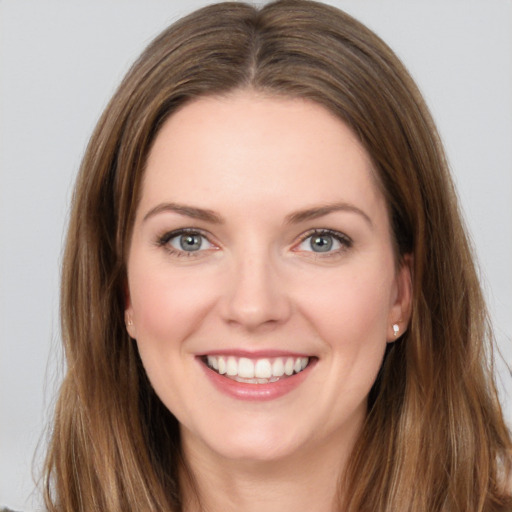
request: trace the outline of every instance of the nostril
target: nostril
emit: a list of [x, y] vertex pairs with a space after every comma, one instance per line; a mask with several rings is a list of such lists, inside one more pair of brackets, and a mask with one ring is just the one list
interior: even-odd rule
[[234, 324], [238, 324], [251, 330], [263, 327], [271, 327], [284, 321], [289, 317], [290, 312], [290, 308], [287, 302], [287, 298], [276, 293], [270, 293], [264, 294], [240, 294], [233, 296], [226, 306], [225, 318], [228, 322]]

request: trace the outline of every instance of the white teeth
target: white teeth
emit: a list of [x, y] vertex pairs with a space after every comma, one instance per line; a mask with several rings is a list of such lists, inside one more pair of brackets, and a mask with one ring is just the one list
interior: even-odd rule
[[210, 366], [217, 370], [219, 369], [218, 358], [212, 356], [208, 356], [207, 359], [209, 367]]
[[280, 377], [284, 375], [284, 364], [282, 358], [278, 358], [273, 362], [272, 367], [272, 372], [273, 376]]
[[240, 358], [238, 365], [238, 376], [245, 378], [254, 378], [255, 374], [255, 369], [253, 361], [247, 358]]
[[294, 359], [290, 358], [288, 358], [284, 366], [285, 374], [289, 376], [290, 376], [293, 374], [294, 366]]
[[217, 371], [219, 374], [227, 376], [241, 382], [260, 383], [275, 382], [285, 375], [289, 376], [300, 372], [306, 368], [309, 362], [309, 357], [290, 357], [262, 358], [253, 360], [246, 357], [224, 356], [219, 356], [207, 355], [206, 360], [209, 367]]
[[270, 361], [267, 359], [260, 359], [256, 361], [255, 370], [255, 376], [258, 378], [270, 378], [272, 375], [272, 369]]
[[238, 375], [238, 365], [236, 360], [234, 357], [230, 356], [227, 360], [226, 367], [226, 374], [229, 376], [233, 376]]
[[224, 357], [219, 357], [218, 360], [218, 371], [221, 375], [226, 373], [226, 362]]

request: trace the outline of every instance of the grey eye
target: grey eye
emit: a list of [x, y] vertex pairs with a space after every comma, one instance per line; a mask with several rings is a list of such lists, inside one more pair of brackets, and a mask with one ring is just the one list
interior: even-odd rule
[[183, 234], [178, 237], [180, 248], [185, 251], [196, 251], [200, 250], [203, 242], [203, 237], [198, 234]]
[[336, 253], [343, 249], [347, 249], [352, 247], [352, 240], [342, 233], [338, 232], [331, 232], [331, 230], [314, 230], [309, 233], [309, 235], [305, 235], [301, 242], [297, 247], [298, 250], [306, 252], [313, 252], [318, 254], [323, 253]]
[[179, 252], [188, 252], [186, 253], [196, 252], [208, 249], [212, 247], [212, 245], [205, 236], [198, 232], [180, 232], [182, 233], [169, 234], [162, 238], [161, 243], [163, 244], [167, 244], [173, 249]]
[[310, 237], [310, 246], [312, 251], [317, 252], [329, 252], [332, 248], [334, 244], [333, 236], [326, 234], [321, 235], [314, 235]]

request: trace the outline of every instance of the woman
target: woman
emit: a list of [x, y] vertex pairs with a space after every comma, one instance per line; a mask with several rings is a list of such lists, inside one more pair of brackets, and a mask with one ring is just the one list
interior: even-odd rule
[[59, 399], [47, 465], [47, 506], [49, 510], [302, 510], [510, 510], [511, 440], [503, 421], [487, 360], [491, 336], [475, 270], [439, 139], [424, 102], [406, 71], [388, 47], [367, 29], [338, 10], [312, 2], [284, 0], [257, 9], [240, 3], [213, 5], [184, 18], [158, 37], [133, 66], [103, 115], [90, 142], [76, 186], [63, 268], [62, 323], [68, 368]]

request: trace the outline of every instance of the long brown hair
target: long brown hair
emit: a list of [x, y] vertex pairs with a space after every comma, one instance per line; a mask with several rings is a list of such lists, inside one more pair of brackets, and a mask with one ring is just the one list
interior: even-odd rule
[[177, 419], [158, 400], [146, 377], [135, 345], [126, 332], [124, 322], [127, 250], [148, 152], [161, 125], [176, 109], [202, 95], [217, 95], [245, 87], [279, 96], [308, 98], [328, 108], [353, 130], [370, 155], [389, 208], [398, 257], [413, 253], [413, 308], [409, 330], [389, 348], [369, 400], [367, 418], [341, 485], [346, 499], [340, 509], [347, 511], [485, 511], [512, 510], [509, 482], [512, 456], [510, 435], [503, 421], [492, 376], [492, 339], [484, 303], [443, 150], [433, 122], [420, 93], [400, 61], [376, 35], [340, 10], [307, 0], [280, 0], [259, 9], [237, 2], [208, 6], [175, 23], [154, 40], [132, 67], [103, 114], [91, 139], [77, 179], [63, 265], [61, 301], [62, 332], [68, 369], [59, 396], [46, 467], [46, 505], [50, 511], [181, 511], [178, 469], [182, 463]]

